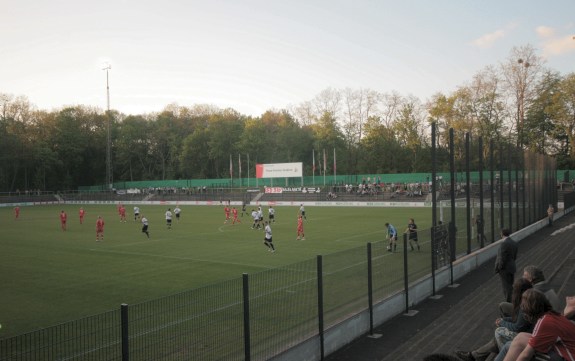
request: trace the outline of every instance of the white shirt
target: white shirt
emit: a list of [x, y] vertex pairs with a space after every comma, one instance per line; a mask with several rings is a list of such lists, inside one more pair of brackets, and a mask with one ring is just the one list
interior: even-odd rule
[[265, 239], [269, 239], [268, 240], [272, 238], [272, 232], [271, 227], [268, 223], [268, 225], [266, 225], [265, 230]]
[[174, 213], [177, 215], [180, 213], [181, 209], [177, 207], [174, 209]]
[[258, 220], [259, 219], [259, 215], [257, 211], [254, 210], [251, 215], [252, 215], [252, 216], [254, 220]]
[[269, 211], [269, 215], [274, 215], [275, 211], [273, 208], [269, 208], [268, 213]]
[[172, 215], [171, 211], [167, 210], [169, 211], [166, 211], [165, 216], [166, 220], [170, 220], [172, 219]]
[[139, 211], [139, 207], [134, 207], [134, 213], [139, 213], [140, 209]]
[[148, 221], [147, 218], [143, 217], [141, 220], [142, 223], [147, 226], [148, 225]]

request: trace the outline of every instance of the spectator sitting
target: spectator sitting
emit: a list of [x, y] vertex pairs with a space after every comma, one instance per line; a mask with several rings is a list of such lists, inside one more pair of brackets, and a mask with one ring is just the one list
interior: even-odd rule
[[[561, 312], [560, 303], [558, 297], [556, 293], [550, 286], [545, 279], [545, 277], [542, 270], [537, 267], [533, 265], [529, 265], [524, 268], [523, 274], [523, 278], [527, 279], [532, 284], [534, 289], [544, 293], [547, 298], [556, 312]], [[506, 302], [502, 302], [499, 306], [501, 317], [511, 316], [512, 304]]]
[[522, 298], [521, 308], [525, 314], [527, 319], [536, 322], [533, 333], [520, 333], [512, 342], [508, 342], [498, 355], [496, 361], [507, 360], [530, 360], [534, 357], [538, 360], [573, 360], [575, 353], [575, 323], [569, 320], [575, 315], [575, 297], [567, 297], [566, 302], [567, 304], [562, 315], [553, 310], [549, 301], [542, 292], [532, 289], [526, 291]]
[[520, 305], [522, 300], [522, 296], [525, 291], [532, 288], [531, 284], [527, 279], [519, 278], [513, 283], [512, 300], [512, 317], [499, 318], [494, 321], [497, 328], [494, 333], [494, 338], [480, 347], [470, 352], [464, 351], [456, 351], [456, 355], [462, 360], [481, 360], [483, 359], [492, 360], [496, 357], [500, 350], [507, 342], [512, 340], [519, 332], [532, 332], [534, 324], [526, 319], [521, 309]]

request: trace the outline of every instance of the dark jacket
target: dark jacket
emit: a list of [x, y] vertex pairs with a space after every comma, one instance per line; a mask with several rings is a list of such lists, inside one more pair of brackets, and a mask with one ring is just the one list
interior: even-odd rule
[[499, 249], [495, 264], [495, 273], [504, 272], [514, 274], [516, 271], [516, 265], [515, 261], [517, 257], [518, 248], [516, 242], [508, 236], [502, 243]]

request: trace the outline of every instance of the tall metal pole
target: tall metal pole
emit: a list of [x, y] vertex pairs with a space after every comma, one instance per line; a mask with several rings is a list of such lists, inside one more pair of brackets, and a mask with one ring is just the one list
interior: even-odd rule
[[113, 185], [113, 178], [111, 164], [111, 137], [110, 120], [111, 116], [110, 111], [110, 103], [109, 80], [109, 70], [111, 69], [111, 65], [108, 64], [105, 68], [102, 69], [106, 71], [106, 79], [107, 101], [107, 131], [106, 154], [106, 184], [109, 190], [111, 190]]

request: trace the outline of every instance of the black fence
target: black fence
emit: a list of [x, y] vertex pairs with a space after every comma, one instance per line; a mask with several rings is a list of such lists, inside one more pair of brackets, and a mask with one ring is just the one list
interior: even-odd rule
[[[448, 225], [442, 225], [434, 229], [420, 230], [418, 240], [421, 250], [408, 251], [408, 239], [400, 240], [397, 252], [389, 252], [387, 241], [371, 242], [364, 246], [253, 274], [159, 299], [134, 305], [121, 305], [119, 309], [0, 341], [0, 360], [219, 360], [266, 360], [312, 337], [322, 336], [324, 331], [350, 317], [369, 308], [397, 292], [405, 291], [409, 281], [418, 279], [450, 263]], [[407, 295], [406, 311], [410, 303]]]
[[556, 212], [558, 208], [558, 198], [555, 159], [541, 154], [534, 153], [504, 142], [491, 141], [485, 145], [482, 138], [473, 139], [469, 133], [456, 135], [452, 129], [446, 134], [443, 147], [437, 145], [440, 135], [432, 124], [432, 136], [434, 140], [433, 157], [434, 174], [450, 172], [449, 180], [432, 175], [433, 189], [438, 189], [433, 194], [433, 225], [437, 225], [441, 222], [450, 222], [453, 228], [449, 231], [457, 238], [455, 254], [463, 252], [468, 253], [498, 239], [501, 229], [505, 228], [513, 232], [523, 228], [546, 216], [550, 204]]
[[[437, 145], [436, 128], [432, 126], [433, 168], [431, 193], [433, 228], [419, 231], [418, 241], [421, 250], [410, 251], [406, 234], [395, 253], [390, 250], [386, 241], [371, 242], [364, 246], [263, 272], [247, 275], [206, 287], [135, 305], [122, 305], [117, 310], [14, 337], [0, 340], [0, 361], [34, 360], [268, 360], [311, 338], [318, 337], [321, 358], [324, 352], [323, 336], [325, 331], [360, 312], [370, 310], [369, 327], [373, 331], [373, 306], [399, 292], [405, 293], [405, 309], [409, 311], [409, 284], [429, 275], [433, 278], [437, 269], [452, 266], [457, 257], [495, 241], [501, 228], [517, 230], [546, 217], [549, 203], [557, 210], [557, 198], [555, 161], [548, 157], [527, 152], [503, 143], [492, 142], [485, 148], [481, 137], [474, 143], [466, 133], [459, 152], [455, 152], [454, 130], [449, 130], [449, 141], [443, 148]], [[438, 178], [436, 173], [449, 171], [449, 179]], [[479, 180], [471, 181], [471, 171], [479, 171]], [[574, 204], [575, 197], [568, 195], [565, 201]]]

